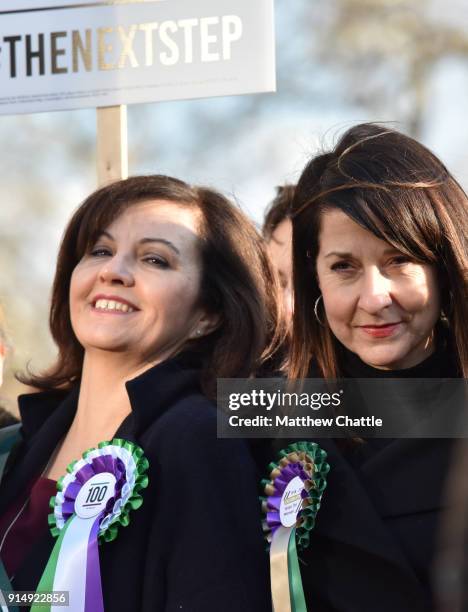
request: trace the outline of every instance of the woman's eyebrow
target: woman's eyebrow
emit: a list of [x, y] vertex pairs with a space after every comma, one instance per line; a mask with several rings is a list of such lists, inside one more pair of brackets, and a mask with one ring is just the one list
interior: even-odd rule
[[[166, 239], [157, 237], [145, 237], [140, 240], [139, 243], [140, 244], [154, 243], [155, 242], [164, 244], [170, 248], [178, 255], [180, 255], [179, 249], [170, 241]], [[115, 239], [111, 233], [105, 230], [101, 232], [99, 238], [103, 237], [103, 236], [107, 237], [110, 241], [115, 241]]]
[[[326, 258], [333, 256], [335, 256], [345, 258], [353, 258], [354, 256], [352, 253], [348, 252], [331, 251], [324, 256]], [[384, 250], [382, 254], [385, 256], [396, 253], [399, 253], [400, 251], [394, 247], [390, 246]]]
[[342, 257], [344, 258], [349, 257], [353, 257], [353, 255], [351, 253], [347, 252], [342, 252], [332, 251], [325, 255], [325, 259], [326, 258], [333, 256]]
[[164, 244], [169, 247], [178, 255], [180, 255], [180, 252], [178, 248], [170, 241], [166, 239], [157, 237], [145, 237], [139, 241], [140, 244], [144, 244], [151, 243], [155, 242]]

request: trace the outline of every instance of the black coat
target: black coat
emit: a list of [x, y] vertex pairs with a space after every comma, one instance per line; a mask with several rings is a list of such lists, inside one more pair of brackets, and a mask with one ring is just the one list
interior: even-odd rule
[[[132, 411], [114, 435], [141, 445], [149, 462], [149, 486], [143, 493], [144, 504], [130, 515], [130, 525], [120, 529], [117, 539], [99, 547], [105, 611], [110, 612], [130, 611], [157, 612], [259, 612], [271, 610], [268, 577], [268, 558], [264, 550], [257, 493], [257, 477], [252, 459], [242, 440], [218, 440], [216, 436], [216, 407], [200, 392], [198, 372], [176, 359], [154, 367], [126, 384]], [[15, 455], [0, 489], [0, 515], [18, 497], [34, 476], [40, 474], [52, 452], [71, 424], [76, 410], [78, 393], [77, 388], [64, 399], [61, 393], [37, 394], [22, 397], [20, 401], [24, 441]], [[34, 549], [14, 578], [13, 587], [17, 590], [35, 590], [54, 543], [52, 536], [48, 533]]]
[[[365, 458], [355, 461], [354, 455], [359, 453], [359, 449], [343, 449], [338, 441], [323, 438], [312, 440], [327, 452], [327, 461], [330, 465], [327, 483], [308, 548], [298, 553], [305, 597], [310, 612], [429, 612], [434, 610], [433, 593], [433, 564], [437, 549], [437, 538], [444, 507], [444, 486], [450, 467], [453, 439], [404, 439], [391, 441], [380, 449], [366, 447]], [[277, 459], [277, 451], [298, 440], [287, 439], [271, 442], [267, 440], [250, 441], [264, 477], [268, 474], [268, 462]]]
[[403, 439], [394, 441], [374, 453], [370, 453], [367, 459], [359, 465], [353, 465], [348, 453], [343, 454], [332, 440], [315, 440], [327, 451], [330, 468], [327, 487], [309, 548], [301, 554], [303, 583], [308, 607], [316, 612], [428, 612], [433, 609], [432, 587], [433, 579], [432, 573], [443, 500], [443, 486], [449, 469], [452, 441], [437, 439]]
[[[323, 439], [312, 440], [327, 451], [330, 468], [326, 487], [308, 549], [299, 553], [301, 573], [308, 610], [312, 612], [429, 612], [434, 610], [433, 575], [439, 529], [445, 503], [444, 490], [449, 469], [454, 441], [449, 439], [371, 439], [360, 445], [343, 445], [343, 441]], [[455, 378], [460, 375], [450, 353], [441, 349], [421, 364], [408, 370], [388, 372], [372, 369], [350, 353], [343, 367], [345, 377], [358, 378], [404, 377], [415, 378]], [[297, 440], [288, 440], [253, 442], [253, 449], [266, 477], [268, 463], [276, 458], [278, 450]], [[317, 370], [311, 369], [310, 377], [317, 377]]]

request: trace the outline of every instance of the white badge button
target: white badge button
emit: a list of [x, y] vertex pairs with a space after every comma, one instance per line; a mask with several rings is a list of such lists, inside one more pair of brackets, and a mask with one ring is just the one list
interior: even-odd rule
[[75, 513], [81, 518], [91, 518], [103, 511], [109, 499], [113, 496], [115, 491], [116, 477], [111, 473], [101, 473], [94, 476], [85, 483], [81, 489], [75, 501]]
[[299, 477], [297, 476], [291, 480], [287, 486], [282, 496], [280, 506], [280, 518], [281, 522], [284, 527], [291, 527], [295, 525], [299, 511], [301, 510], [302, 500], [301, 494], [304, 489], [304, 481]]

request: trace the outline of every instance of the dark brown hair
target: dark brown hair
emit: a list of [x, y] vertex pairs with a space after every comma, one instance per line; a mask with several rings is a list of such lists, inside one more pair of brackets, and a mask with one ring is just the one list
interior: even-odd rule
[[268, 242], [271, 239], [272, 235], [280, 223], [291, 216], [291, 208], [294, 196], [295, 186], [287, 184], [285, 186], [276, 186], [276, 196], [269, 205], [266, 211], [265, 217], [262, 230], [263, 235]]
[[202, 386], [207, 395], [213, 396], [217, 377], [248, 377], [256, 368], [262, 359], [269, 357], [279, 342], [280, 332], [275, 277], [271, 269], [262, 238], [245, 215], [221, 194], [211, 189], [191, 186], [177, 179], [161, 175], [132, 177], [106, 186], [91, 194], [75, 212], [65, 231], [59, 251], [55, 279], [53, 283], [50, 314], [50, 328], [59, 352], [55, 365], [43, 375], [21, 377], [22, 382], [41, 389], [66, 388], [80, 379], [84, 352], [73, 331], [70, 319], [69, 291], [72, 272], [85, 253], [91, 249], [102, 232], [127, 209], [136, 204], [150, 200], [162, 200], [196, 208], [201, 212], [200, 232], [201, 236], [202, 275], [200, 293], [200, 303], [220, 317], [219, 325], [210, 335], [189, 342], [187, 348], [198, 354], [202, 369]]
[[294, 379], [306, 376], [313, 360], [325, 378], [339, 376], [338, 343], [327, 324], [321, 326], [314, 316], [314, 305], [320, 294], [316, 273], [321, 218], [325, 210], [339, 209], [362, 227], [407, 255], [421, 262], [434, 265], [438, 272], [443, 314], [448, 321], [451, 342], [460, 371], [466, 376], [468, 371], [467, 244], [468, 236], [468, 198], [462, 188], [438, 158], [425, 147], [413, 139], [394, 130], [374, 124], [362, 124], [349, 129], [342, 137], [332, 151], [317, 156], [307, 164], [297, 184], [292, 215], [293, 233], [294, 317], [289, 376]]

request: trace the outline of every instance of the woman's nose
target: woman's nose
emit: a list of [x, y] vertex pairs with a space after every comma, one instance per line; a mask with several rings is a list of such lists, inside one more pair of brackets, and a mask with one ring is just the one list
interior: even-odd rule
[[120, 284], [126, 286], [132, 286], [134, 283], [133, 273], [130, 266], [124, 257], [116, 254], [104, 262], [100, 270], [99, 276], [101, 281], [108, 284]]
[[391, 289], [391, 280], [381, 273], [378, 268], [372, 268], [364, 273], [363, 281], [361, 287], [358, 304], [358, 307], [364, 310], [370, 314], [376, 314], [381, 310], [392, 304]]

